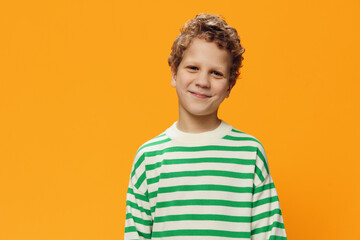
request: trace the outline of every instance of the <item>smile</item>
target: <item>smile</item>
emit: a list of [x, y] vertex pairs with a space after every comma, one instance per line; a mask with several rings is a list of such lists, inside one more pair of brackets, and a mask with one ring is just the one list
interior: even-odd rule
[[198, 98], [205, 99], [205, 98], [209, 98], [210, 96], [200, 93], [196, 92], [189, 91], [192, 95]]

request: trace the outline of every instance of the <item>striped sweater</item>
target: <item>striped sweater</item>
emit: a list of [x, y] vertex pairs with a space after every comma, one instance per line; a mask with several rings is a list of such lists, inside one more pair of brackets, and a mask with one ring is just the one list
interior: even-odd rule
[[287, 239], [277, 194], [273, 181], [269, 172], [266, 155], [262, 144], [253, 136], [237, 130], [223, 121], [215, 130], [201, 133], [186, 133], [178, 130], [175, 123], [162, 134], [142, 145], [137, 151], [131, 173], [127, 195], [125, 231], [125, 240], [159, 239], [170, 240], [223, 240], [230, 239], [279, 240]]

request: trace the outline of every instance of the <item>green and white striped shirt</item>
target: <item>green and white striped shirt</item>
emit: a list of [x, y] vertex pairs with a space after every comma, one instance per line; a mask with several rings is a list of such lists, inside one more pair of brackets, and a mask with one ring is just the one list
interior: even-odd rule
[[138, 150], [135, 157], [128, 188], [127, 198], [125, 232], [125, 240], [159, 239], [170, 240], [212, 240], [241, 239], [268, 240], [287, 239], [277, 193], [269, 171], [266, 155], [262, 144], [253, 136], [237, 130], [223, 121], [215, 130], [201, 133], [186, 133], [178, 130], [175, 123], [162, 134], [142, 145]]

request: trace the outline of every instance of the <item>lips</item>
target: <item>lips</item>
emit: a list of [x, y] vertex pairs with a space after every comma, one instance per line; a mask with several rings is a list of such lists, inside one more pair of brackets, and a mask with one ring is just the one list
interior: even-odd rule
[[203, 93], [189, 91], [192, 95], [198, 98], [202, 98], [203, 99], [211, 97], [210, 96]]

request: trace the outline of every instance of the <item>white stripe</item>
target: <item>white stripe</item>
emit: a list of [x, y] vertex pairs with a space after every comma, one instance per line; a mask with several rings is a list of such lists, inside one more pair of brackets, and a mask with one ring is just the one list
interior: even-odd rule
[[[164, 222], [160, 222], [156, 224], [156, 230], [154, 227], [153, 231], [165, 231], [182, 229], [186, 229], [193, 230], [191, 229], [202, 230], [220, 230], [224, 231], [241, 232], [248, 232], [249, 230], [249, 223], [239, 223], [220, 221], [199, 221], [189, 220], [187, 221], [176, 221]], [[206, 238], [205, 235], [204, 238]]]
[[251, 216], [251, 208], [240, 208], [236, 207], [220, 206], [208, 206], [197, 205], [195, 206], [176, 206], [161, 208], [156, 209], [156, 215], [153, 217], [160, 216], [174, 215], [189, 214], [215, 214], [219, 215], [240, 216]]

